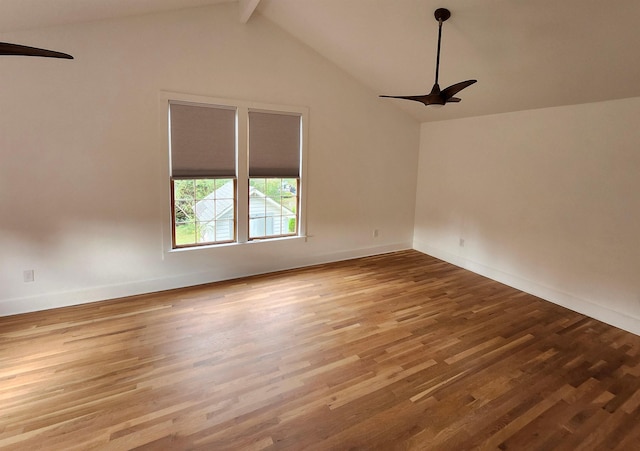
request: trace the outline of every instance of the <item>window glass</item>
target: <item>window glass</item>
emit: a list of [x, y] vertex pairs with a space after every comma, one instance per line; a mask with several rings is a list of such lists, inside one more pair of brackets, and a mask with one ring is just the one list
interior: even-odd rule
[[249, 239], [296, 235], [297, 234], [298, 188], [298, 179], [292, 178], [271, 178], [251, 178], [249, 182]]
[[172, 179], [172, 188], [174, 199], [174, 243], [175, 247], [220, 243], [235, 241], [235, 180], [228, 178], [202, 178], [200, 179]]

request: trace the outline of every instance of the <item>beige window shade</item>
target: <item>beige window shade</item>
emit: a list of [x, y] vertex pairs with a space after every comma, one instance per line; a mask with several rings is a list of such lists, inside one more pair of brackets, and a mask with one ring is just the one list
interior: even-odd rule
[[232, 109], [204, 106], [187, 105], [171, 102], [170, 107], [171, 175], [177, 177], [220, 176], [235, 177], [236, 173], [235, 163], [236, 159], [235, 145], [236, 139], [236, 111]]
[[249, 177], [300, 177], [300, 115], [280, 113], [249, 111]]

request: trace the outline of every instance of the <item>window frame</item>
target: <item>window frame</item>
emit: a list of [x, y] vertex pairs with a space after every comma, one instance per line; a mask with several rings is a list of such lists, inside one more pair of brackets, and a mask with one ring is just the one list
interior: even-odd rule
[[[161, 143], [163, 157], [162, 184], [168, 188], [163, 189], [162, 203], [163, 219], [162, 223], [163, 241], [163, 255], [175, 252], [188, 251], [199, 249], [213, 249], [222, 247], [269, 242], [303, 239], [307, 238], [306, 200], [309, 182], [306, 169], [307, 153], [309, 111], [308, 107], [264, 103], [166, 91], [161, 91], [159, 95], [159, 104]], [[176, 247], [173, 204], [173, 192], [171, 178], [170, 139], [170, 125], [169, 107], [171, 102], [187, 104], [215, 106], [226, 108], [236, 108], [236, 155], [235, 196], [235, 242], [199, 243], [192, 245]], [[300, 115], [300, 163], [297, 194], [298, 211], [296, 225], [298, 232], [294, 235], [281, 235], [249, 239], [249, 185], [248, 160], [249, 156], [248, 135], [249, 111], [262, 111]]]

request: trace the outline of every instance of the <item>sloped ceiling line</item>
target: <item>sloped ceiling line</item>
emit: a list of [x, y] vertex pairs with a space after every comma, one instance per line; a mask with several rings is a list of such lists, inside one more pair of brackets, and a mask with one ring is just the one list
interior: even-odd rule
[[245, 24], [247, 23], [255, 11], [259, 4], [261, 0], [239, 0], [240, 21]]

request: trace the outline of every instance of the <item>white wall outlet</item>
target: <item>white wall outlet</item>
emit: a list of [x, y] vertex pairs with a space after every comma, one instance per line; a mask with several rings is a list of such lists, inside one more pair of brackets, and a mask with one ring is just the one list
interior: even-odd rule
[[459, 245], [460, 247], [464, 247], [465, 245], [465, 240], [464, 238], [460, 238], [459, 241]]
[[25, 283], [34, 282], [35, 278], [34, 277], [34, 270], [32, 269], [28, 269], [30, 270], [24, 270], [23, 273], [23, 279]]
[[378, 229], [374, 229], [372, 233], [372, 237], [375, 238], [377, 238], [379, 235], [379, 231]]

